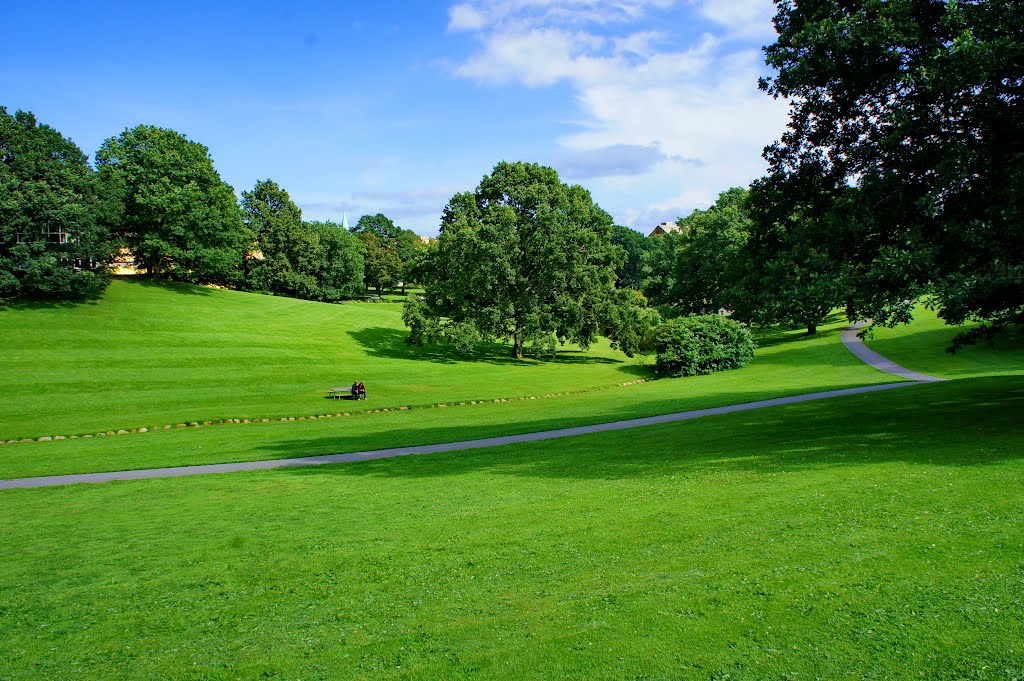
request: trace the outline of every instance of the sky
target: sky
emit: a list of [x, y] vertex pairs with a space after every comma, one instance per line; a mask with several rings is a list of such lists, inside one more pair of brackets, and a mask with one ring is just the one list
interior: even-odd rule
[[774, 42], [771, 0], [507, 0], [327, 2], [183, 2], [172, 3], [11, 2], [4, 10], [4, 40], [0, 42], [0, 107], [30, 112], [74, 141], [91, 159], [104, 140], [141, 123], [173, 129], [208, 147], [216, 169], [238, 193], [269, 177], [287, 190], [307, 219], [355, 222], [363, 214], [383, 213], [400, 225], [424, 235], [436, 235], [444, 206], [455, 193], [472, 190], [499, 161], [527, 161], [555, 167], [564, 182], [583, 185], [617, 223], [643, 231], [711, 205], [720, 191], [748, 184], [766, 171], [761, 151], [784, 131], [789, 109], [758, 90], [757, 79], [766, 73], [761, 47]]

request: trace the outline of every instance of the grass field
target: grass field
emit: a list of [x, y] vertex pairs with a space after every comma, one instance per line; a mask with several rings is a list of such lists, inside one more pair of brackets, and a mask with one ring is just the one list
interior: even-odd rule
[[1024, 374], [1024, 331], [1018, 328], [997, 336], [994, 342], [982, 342], [976, 345], [965, 347], [953, 355], [945, 351], [960, 328], [945, 325], [933, 312], [919, 306], [915, 311], [915, 321], [911, 324], [890, 329], [878, 328], [867, 342], [870, 347], [903, 366], [942, 377], [955, 378], [1017, 374]]
[[0, 306], [0, 389], [7, 399], [0, 417], [0, 436], [9, 438], [51, 435], [55, 426], [67, 435], [175, 422], [320, 414], [332, 406], [324, 399], [328, 388], [366, 382], [374, 408], [572, 391], [610, 385], [652, 375], [650, 370], [601, 344], [585, 354], [570, 348], [551, 361], [512, 361], [505, 346], [490, 346], [466, 360], [444, 349], [407, 347], [400, 305], [388, 303], [334, 305], [184, 285], [156, 285], [141, 281], [115, 281], [102, 299], [85, 305]]
[[6, 558], [0, 564], [0, 678], [575, 678], [646, 679], [881, 678], [1014, 679], [1024, 674], [1024, 460], [1024, 377], [957, 381], [629, 431], [493, 449], [319, 468], [5, 492], [0, 497]]
[[[2, 412], [8, 438], [82, 434], [86, 425], [106, 429], [129, 429], [216, 418], [256, 418], [264, 414], [306, 417], [344, 410], [357, 414], [352, 417], [172, 430], [124, 436], [0, 446], [0, 478], [276, 458], [431, 443], [544, 430], [889, 381], [893, 378], [864, 366], [839, 343], [836, 322], [814, 337], [778, 332], [762, 334], [755, 362], [741, 370], [702, 377], [620, 386], [648, 369], [607, 349], [564, 353], [559, 360], [517, 363], [497, 358], [506, 348], [494, 348], [492, 358], [469, 362], [436, 348], [411, 350], [402, 343], [398, 307], [385, 304], [329, 305], [188, 287], [179, 290], [116, 281], [110, 296], [99, 303], [115, 309], [114, 319], [159, 317], [162, 307], [175, 322], [163, 321], [162, 347], [144, 330], [124, 332], [114, 347], [102, 348], [102, 336], [70, 344], [65, 352], [35, 350], [39, 337], [58, 325], [85, 338], [96, 332], [98, 308], [86, 307], [3, 311], [10, 323], [0, 326], [14, 351], [0, 358], [7, 401]], [[327, 317], [354, 337], [365, 335], [356, 322], [378, 329], [390, 323], [395, 341], [393, 361], [352, 342], [347, 345], [349, 373], [366, 376], [372, 399], [359, 403], [324, 399], [324, 388], [332, 385], [330, 362], [297, 364], [296, 356], [311, 356], [318, 344], [308, 341], [308, 331], [324, 324]], [[238, 339], [259, 335], [260, 331], [242, 332], [253, 318], [283, 316], [291, 321], [278, 323], [279, 340], [264, 347], [265, 358], [246, 372], [252, 350]], [[127, 367], [136, 379], [115, 385], [95, 383], [92, 390], [68, 390], [66, 381], [77, 384], [108, 363], [93, 354]], [[365, 410], [491, 399], [485, 404], [370, 414]], [[545, 399], [494, 404], [493, 398], [569, 392], [589, 391]], [[257, 380], [273, 387], [264, 394], [251, 387]], [[191, 356], [200, 346], [206, 359], [197, 363]], [[202, 319], [206, 331], [192, 331], [196, 319]]]
[[[482, 450], [311, 468], [0, 492], [0, 679], [270, 678], [721, 679], [1022, 679], [1024, 674], [1024, 370], [1019, 342], [970, 349], [951, 366], [942, 351], [952, 333], [923, 318], [906, 331], [879, 333], [871, 346], [907, 366], [959, 380], [651, 427]], [[103, 409], [104, 390], [84, 393], [81, 415], [61, 404], [51, 419], [100, 419], [132, 412], [135, 387], [177, 373], [192, 383], [174, 389], [155, 415], [186, 408], [193, 392], [206, 410], [232, 398], [245, 408], [244, 352], [213, 361], [218, 343], [260, 335], [246, 331], [246, 319], [283, 315], [252, 371], [262, 377], [289, 376], [273, 359], [319, 352], [319, 376], [291, 377], [320, 406], [317, 381], [330, 375], [329, 353], [308, 335], [321, 324], [349, 333], [346, 361], [385, 382], [389, 351], [396, 354], [395, 404], [409, 404], [405, 385], [437, 380], [433, 401], [455, 402], [462, 387], [504, 395], [524, 374], [560, 393], [572, 386], [589, 391], [537, 400], [358, 414], [351, 417], [210, 427], [0, 447], [0, 477], [293, 456], [472, 438], [590, 423], [891, 380], [859, 363], [839, 344], [835, 325], [813, 338], [787, 333], [762, 334], [757, 359], [746, 369], [704, 377], [598, 389], [644, 370], [601, 349], [565, 361], [510, 364], [493, 351], [474, 364], [431, 350], [419, 358], [398, 342], [387, 351], [357, 342], [360, 324], [397, 330], [395, 305], [329, 306], [223, 292], [180, 291], [118, 283], [106, 302], [131, 319], [139, 298], [202, 325], [193, 344], [188, 325], [152, 336], [142, 327], [126, 335], [132, 342], [108, 349], [79, 317], [95, 308], [2, 309], [0, 332], [20, 350], [0, 359], [17, 408], [31, 397], [32, 373], [41, 372], [40, 393], [60, 388], [59, 372], [80, 377], [99, 368], [92, 354], [139, 360], [118, 409]], [[46, 319], [78, 336], [78, 350], [29, 352]], [[308, 403], [283, 391], [262, 408], [304, 409]]]

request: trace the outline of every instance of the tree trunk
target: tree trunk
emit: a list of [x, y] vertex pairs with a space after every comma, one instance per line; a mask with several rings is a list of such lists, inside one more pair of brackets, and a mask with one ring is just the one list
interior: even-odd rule
[[523, 343], [520, 332], [516, 331], [514, 335], [512, 357], [519, 360], [523, 359]]
[[817, 324], [813, 322], [808, 322], [807, 327], [807, 335], [813, 335], [817, 332], [816, 331]]

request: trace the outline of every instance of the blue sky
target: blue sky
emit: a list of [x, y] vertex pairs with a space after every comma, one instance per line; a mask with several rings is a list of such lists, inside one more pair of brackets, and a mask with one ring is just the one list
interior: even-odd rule
[[360, 214], [383, 212], [404, 227], [433, 236], [446, 201], [457, 192], [471, 189], [501, 160], [538, 162], [555, 167], [565, 181], [582, 184], [619, 223], [642, 230], [710, 205], [719, 191], [748, 183], [764, 171], [761, 149], [784, 131], [787, 108], [756, 90], [757, 77], [765, 72], [760, 47], [773, 41], [771, 0], [487, 0], [378, 2], [233, 3], [13, 3], [4, 10], [4, 39], [0, 44], [0, 106], [33, 111], [39, 120], [60, 130], [92, 157], [104, 140], [140, 123], [172, 128], [207, 146], [221, 176], [239, 192], [268, 177], [285, 187], [308, 219], [356, 220]]

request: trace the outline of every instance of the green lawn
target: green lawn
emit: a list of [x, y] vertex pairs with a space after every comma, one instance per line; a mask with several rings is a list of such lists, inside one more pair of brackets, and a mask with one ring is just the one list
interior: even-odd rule
[[1024, 377], [962, 380], [613, 433], [475, 451], [304, 469], [0, 492], [4, 554], [0, 572], [0, 679], [77, 678], [403, 678], [588, 679], [943, 678], [1012, 679], [1024, 677], [1024, 419]]
[[1010, 333], [998, 335], [994, 342], [984, 342], [963, 348], [955, 354], [946, 353], [946, 349], [961, 328], [948, 326], [931, 311], [919, 306], [915, 311], [915, 319], [913, 323], [891, 329], [878, 328], [867, 342], [871, 348], [905, 367], [947, 378], [957, 378], [1017, 374], [1024, 374], [1024, 330], [1014, 328]]
[[569, 348], [554, 361], [513, 361], [503, 346], [490, 346], [468, 361], [444, 349], [407, 347], [400, 305], [388, 303], [326, 304], [184, 285], [155, 285], [142, 281], [115, 281], [101, 300], [81, 305], [9, 305], [0, 309], [0, 391], [6, 400], [0, 416], [0, 437], [12, 439], [229, 418], [256, 418], [321, 414], [331, 407], [324, 398], [327, 389], [364, 380], [375, 408], [563, 392], [610, 385], [652, 375], [648, 369], [601, 344], [585, 354]]
[[[436, 349], [410, 350], [401, 341], [397, 307], [384, 304], [326, 305], [228, 292], [187, 289], [183, 293], [116, 281], [109, 304], [136, 311], [151, 299], [152, 317], [169, 307], [173, 318], [186, 317], [189, 303], [209, 312], [214, 300], [222, 311], [208, 316], [205, 351], [209, 359], [219, 351], [224, 359], [193, 366], [188, 354], [203, 341], [193, 341], [186, 326], [165, 334], [162, 345], [149, 348], [150, 363], [135, 369], [136, 381], [61, 400], [59, 388], [43, 381], [33, 389], [33, 374], [56, 376], [88, 373], [96, 362], [90, 354], [140, 357], [145, 334], [130, 335], [135, 346], [120, 345], [103, 351], [95, 344], [50, 357], [56, 365], [48, 375], [27, 339], [42, 332], [38, 316], [48, 313], [85, 336], [88, 326], [79, 316], [92, 313], [92, 308], [5, 312], [21, 325], [3, 331], [23, 347], [21, 363], [33, 369], [4, 373], [13, 397], [5, 414], [23, 414], [19, 422], [32, 435], [72, 435], [85, 419], [106, 429], [134, 428], [213, 418], [256, 418], [263, 414], [322, 415], [329, 409], [350, 411], [484, 400], [484, 404], [360, 414], [341, 418], [216, 426], [87, 439], [12, 444], [0, 447], [0, 479], [17, 477], [291, 457], [451, 441], [552, 429], [894, 380], [862, 364], [839, 343], [837, 322], [813, 337], [779, 331], [759, 335], [761, 346], [753, 363], [744, 369], [705, 376], [620, 386], [648, 370], [605, 349], [588, 353], [566, 352], [557, 362], [512, 362], [496, 356], [476, 362], [458, 360]], [[324, 400], [322, 387], [331, 385], [328, 365], [296, 368], [290, 342], [310, 353], [306, 330], [336, 316], [336, 323], [392, 324], [394, 359], [350, 341], [348, 365], [358, 365], [370, 388], [372, 399], [360, 403]], [[257, 376], [279, 375], [297, 391], [293, 396], [277, 385], [265, 395], [245, 392], [249, 380], [238, 368], [250, 351], [231, 346], [254, 313], [228, 312], [249, 307], [268, 319], [290, 309], [294, 324], [279, 326], [280, 345], [265, 348], [266, 358], [254, 371]], [[181, 383], [164, 383], [165, 394], [153, 405], [146, 403], [166, 365], [181, 363], [173, 373], [189, 374]], [[572, 392], [582, 392], [534, 400], [494, 403], [493, 398]], [[32, 405], [54, 411], [45, 419], [31, 413]], [[359, 338], [367, 332], [353, 329], [351, 335]], [[0, 361], [15, 364], [11, 356]]]

